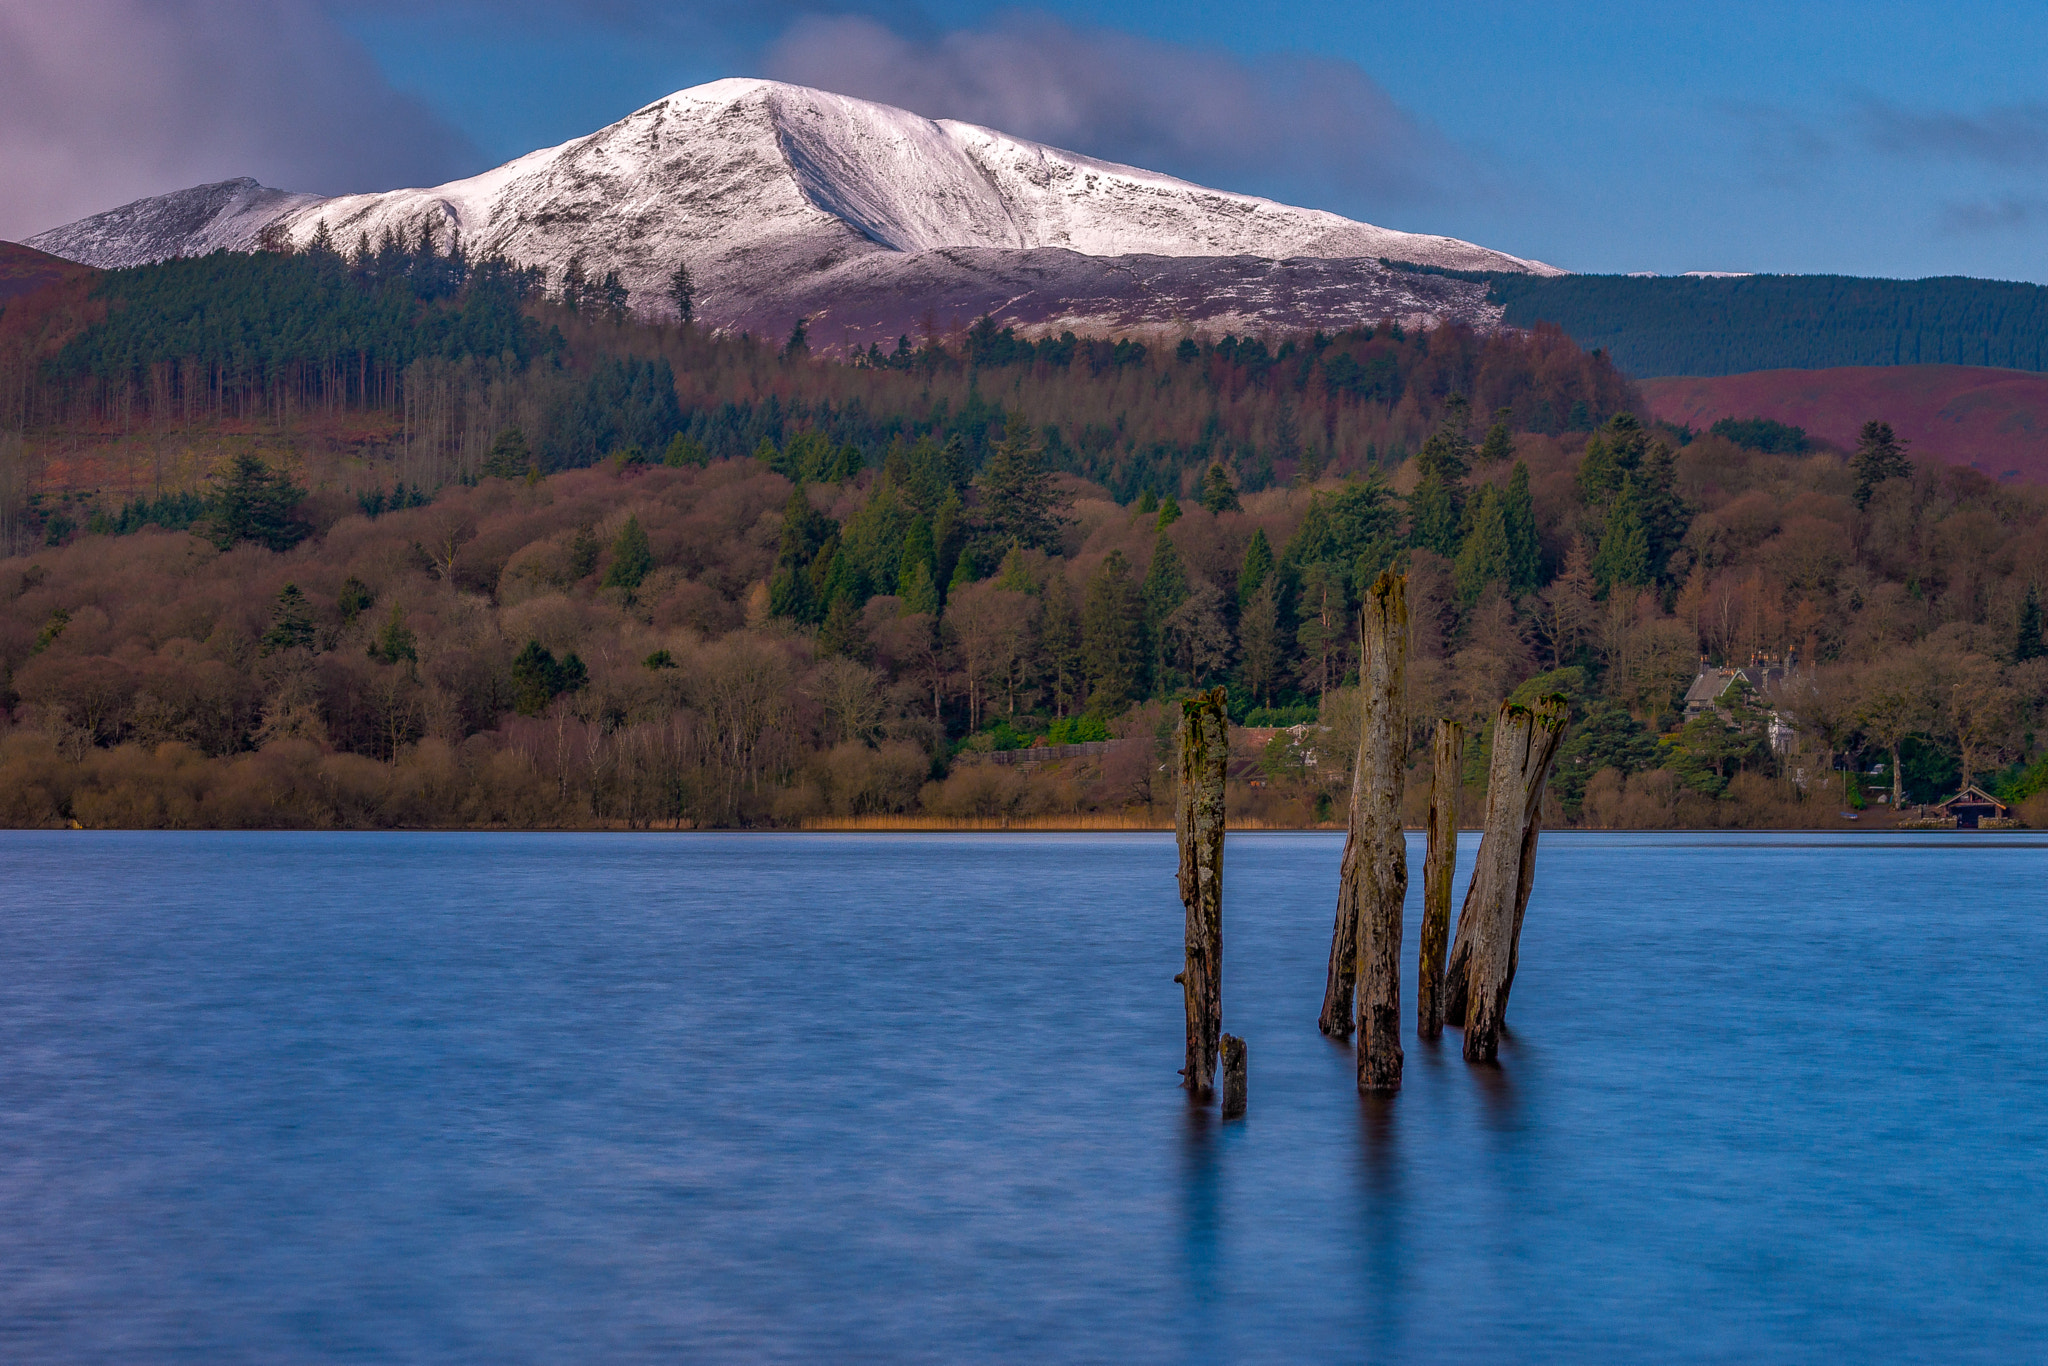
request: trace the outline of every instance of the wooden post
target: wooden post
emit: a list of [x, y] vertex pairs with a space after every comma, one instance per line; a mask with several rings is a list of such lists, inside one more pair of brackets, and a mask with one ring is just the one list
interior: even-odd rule
[[1362, 613], [1361, 728], [1321, 1028], [1336, 1036], [1350, 1031], [1354, 990], [1357, 1004], [1357, 1074], [1360, 1091], [1393, 1090], [1400, 1086], [1403, 1058], [1399, 1037], [1399, 960], [1408, 867], [1399, 809], [1406, 747], [1406, 658], [1408, 626], [1404, 576], [1382, 573], [1368, 592]]
[[1243, 1118], [1247, 1109], [1247, 1051], [1242, 1038], [1224, 1033], [1221, 1037], [1222, 1084], [1221, 1089], [1221, 1117], [1225, 1120]]
[[1429, 1040], [1441, 1037], [1444, 1021], [1444, 974], [1453, 880], [1457, 856], [1457, 810], [1462, 764], [1463, 728], [1460, 722], [1439, 718], [1433, 740], [1433, 766], [1424, 885], [1424, 913], [1420, 936], [1417, 1006], [1418, 1036]]
[[1219, 687], [1184, 701], [1178, 735], [1180, 770], [1176, 808], [1176, 832], [1179, 851], [1178, 887], [1186, 910], [1184, 942], [1185, 966], [1178, 979], [1183, 984], [1186, 1013], [1186, 1061], [1183, 1069], [1184, 1085], [1198, 1097], [1210, 1096], [1221, 1036], [1222, 882], [1225, 823], [1225, 784], [1228, 760], [1228, 720], [1225, 690]]
[[1468, 1062], [1493, 1062], [1518, 959], [1519, 934], [1533, 882], [1542, 797], [1568, 716], [1566, 700], [1554, 694], [1530, 706], [1503, 705], [1495, 723], [1484, 834], [1473, 877], [1461, 912], [1448, 967], [1444, 998], [1446, 1021], [1465, 1027], [1463, 1054]]

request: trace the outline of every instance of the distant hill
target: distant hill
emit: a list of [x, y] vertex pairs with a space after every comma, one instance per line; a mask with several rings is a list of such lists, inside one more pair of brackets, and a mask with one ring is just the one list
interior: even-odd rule
[[91, 269], [35, 249], [14, 243], [0, 241], [0, 308], [10, 299], [33, 293], [47, 285], [66, 279], [94, 274]]
[[1622, 369], [1639, 378], [1681, 375], [1720, 376], [1766, 370], [1937, 364], [2048, 371], [2048, 288], [2031, 284], [1948, 277], [1903, 281], [1836, 276], [1753, 276], [1726, 278], [1490, 275], [1490, 297], [1504, 307], [1504, 322], [1524, 328], [1541, 321], [1556, 323], [1584, 348], [1604, 348]]
[[1950, 365], [1913, 365], [1771, 370], [1723, 376], [1654, 378], [1639, 383], [1645, 399], [1656, 417], [1702, 429], [1723, 417], [1763, 417], [1804, 428], [1810, 435], [1848, 450], [1866, 419], [1889, 421], [1916, 454], [1972, 467], [1998, 480], [2048, 483], [2048, 375], [2005, 369]]

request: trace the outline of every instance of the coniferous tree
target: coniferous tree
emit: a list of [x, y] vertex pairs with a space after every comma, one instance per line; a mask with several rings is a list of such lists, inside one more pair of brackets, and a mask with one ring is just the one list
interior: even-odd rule
[[350, 575], [344, 581], [338, 594], [336, 606], [344, 626], [351, 625], [359, 615], [375, 603], [375, 595], [368, 585], [354, 575]]
[[1478, 453], [1479, 462], [1488, 465], [1500, 463], [1514, 457], [1510, 409], [1502, 408], [1496, 412], [1494, 422], [1489, 428]]
[[568, 555], [570, 582], [579, 582], [595, 571], [600, 552], [600, 545], [593, 529], [587, 522], [578, 527], [570, 542]]
[[1854, 499], [1859, 508], [1866, 507], [1877, 486], [1892, 478], [1909, 478], [1913, 472], [1913, 465], [1889, 423], [1873, 420], [1866, 422], [1860, 432], [1857, 449], [1851, 461], [1856, 478]]
[[919, 559], [911, 562], [899, 587], [901, 610], [904, 614], [920, 613], [937, 616], [941, 605], [929, 560]]
[[1648, 433], [1631, 413], [1616, 413], [1601, 429], [1589, 436], [1577, 475], [1578, 490], [1582, 501], [1592, 507], [1604, 506], [1620, 488], [1624, 479], [1640, 467], [1649, 444]]
[[1488, 484], [1481, 485], [1473, 500], [1470, 511], [1470, 528], [1463, 541], [1454, 564], [1454, 585], [1462, 602], [1467, 606], [1476, 602], [1484, 588], [1492, 582], [1507, 586], [1511, 579], [1511, 550], [1503, 500], [1498, 489]]
[[409, 628], [398, 604], [394, 602], [385, 626], [368, 649], [370, 657], [386, 664], [395, 664], [403, 660], [410, 664], [418, 662], [416, 634]]
[[1051, 698], [1056, 716], [1064, 718], [1074, 711], [1080, 699], [1085, 680], [1083, 664], [1081, 629], [1070, 586], [1063, 574], [1056, 572], [1048, 577], [1043, 590], [1043, 604], [1039, 627], [1040, 671]]
[[2048, 642], [2044, 642], [2042, 607], [2035, 586], [2030, 583], [2021, 606], [2016, 633], [2013, 661], [2019, 663], [2048, 656]]
[[1284, 672], [1286, 660], [1279, 619], [1279, 610], [1275, 579], [1268, 573], [1245, 602], [1240, 616], [1239, 633], [1240, 656], [1239, 679], [1246, 690], [1262, 705], [1270, 705], [1273, 693]]
[[1513, 467], [1502, 505], [1508, 549], [1508, 587], [1511, 595], [1517, 596], [1534, 591], [1539, 586], [1540, 550], [1528, 468], [1525, 462], [1517, 461]]
[[310, 604], [296, 583], [287, 583], [281, 591], [273, 608], [272, 623], [259, 642], [259, 654], [266, 656], [294, 648], [311, 649], [315, 639], [315, 624]]
[[283, 471], [274, 471], [253, 453], [236, 454], [227, 470], [216, 480], [207, 523], [213, 542], [224, 551], [240, 541], [253, 541], [275, 551], [283, 551], [300, 542], [311, 530], [292, 516], [306, 495]]
[[524, 477], [532, 463], [532, 457], [522, 429], [515, 425], [506, 428], [497, 435], [489, 449], [480, 471], [483, 476], [510, 480]]
[[1146, 603], [1138, 584], [1132, 582], [1129, 564], [1120, 550], [1112, 550], [1088, 582], [1081, 617], [1082, 659], [1089, 687], [1089, 709], [1104, 718], [1118, 714], [1146, 694], [1149, 651], [1146, 635]]
[[829, 556], [837, 551], [838, 527], [832, 519], [812, 507], [802, 484], [795, 486], [785, 506], [783, 524], [776, 564], [770, 582], [770, 612], [809, 624], [820, 622], [829, 604], [820, 597], [824, 577], [830, 567]]
[[601, 586], [620, 589], [629, 600], [656, 566], [649, 540], [636, 515], [630, 515], [612, 545], [612, 559]]
[[694, 321], [696, 290], [693, 277], [686, 262], [678, 262], [667, 281], [668, 298], [677, 310], [680, 321], [686, 325]]
[[833, 598], [819, 631], [817, 648], [826, 655], [839, 655], [865, 664], [873, 657], [873, 647], [862, 614], [850, 596], [842, 594]]
[[1465, 493], [1463, 482], [1470, 468], [1472, 451], [1461, 430], [1462, 407], [1446, 418], [1415, 457], [1418, 475], [1417, 485], [1409, 500], [1411, 516], [1411, 544], [1454, 558], [1462, 541]]
[[1200, 502], [1203, 508], [1213, 514], [1241, 510], [1241, 503], [1227, 471], [1221, 462], [1211, 462], [1202, 480]]
[[1160, 503], [1157, 526], [1162, 531], [1179, 519], [1183, 514], [1176, 498], [1169, 493]]
[[685, 436], [678, 431], [671, 439], [663, 455], [662, 464], [670, 468], [694, 467], [701, 468], [709, 464], [708, 454], [702, 443]]
[[808, 317], [799, 317], [796, 321], [782, 352], [784, 360], [795, 360], [807, 358], [810, 352], [808, 341]]
[[1592, 563], [1592, 575], [1602, 588], [1645, 585], [1651, 581], [1650, 545], [1639, 494], [1631, 477], [1624, 477], [1620, 488], [1608, 506], [1605, 524], [1599, 546]]
[[975, 482], [981, 499], [981, 518], [991, 537], [998, 543], [1057, 552], [1071, 499], [1054, 485], [1055, 474], [1044, 462], [1042, 444], [1033, 440], [1021, 415], [1014, 415], [1007, 425], [1005, 437], [992, 449], [988, 462]]
[[1248, 542], [1241, 564], [1237, 587], [1239, 605], [1241, 610], [1271, 577], [1276, 565], [1270, 543], [1262, 528], [1257, 528]]

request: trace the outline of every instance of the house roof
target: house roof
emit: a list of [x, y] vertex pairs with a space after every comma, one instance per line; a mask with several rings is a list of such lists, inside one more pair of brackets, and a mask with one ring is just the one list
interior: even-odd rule
[[1985, 792], [1975, 784], [1971, 784], [1952, 796], [1936, 804], [1938, 809], [1945, 809], [1960, 804], [1976, 805], [1981, 804], [1993, 806], [2002, 812], [2007, 809], [2006, 804]]

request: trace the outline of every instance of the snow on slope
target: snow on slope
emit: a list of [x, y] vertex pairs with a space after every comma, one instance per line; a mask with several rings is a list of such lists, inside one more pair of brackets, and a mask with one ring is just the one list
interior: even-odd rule
[[143, 202], [31, 238], [29, 245], [90, 264], [113, 265], [251, 244], [272, 219], [303, 245], [324, 226], [342, 247], [389, 230], [413, 239], [424, 222], [459, 232], [469, 248], [560, 271], [577, 253], [595, 270], [618, 269], [641, 307], [656, 306], [675, 263], [688, 261], [710, 309], [736, 316], [795, 284], [868, 256], [959, 249], [1026, 251], [1055, 248], [1090, 256], [1390, 258], [1445, 267], [1558, 273], [1553, 268], [1449, 238], [1403, 233], [1084, 157], [967, 124], [932, 120], [892, 107], [770, 81], [731, 78], [680, 91], [586, 137], [529, 154], [479, 176], [431, 188], [315, 199], [236, 181]]

